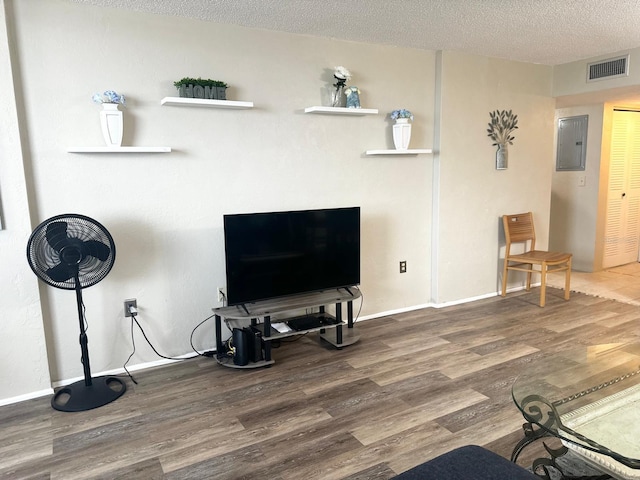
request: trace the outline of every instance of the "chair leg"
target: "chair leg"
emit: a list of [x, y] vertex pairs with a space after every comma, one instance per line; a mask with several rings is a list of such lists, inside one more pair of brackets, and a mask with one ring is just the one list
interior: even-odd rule
[[569, 301], [570, 297], [570, 283], [571, 271], [572, 259], [569, 259], [567, 266], [567, 269], [565, 275], [565, 290], [564, 299]]
[[527, 273], [526, 290], [526, 291], [530, 291], [531, 287], [531, 281], [532, 275], [533, 265], [529, 264], [529, 268], [532, 269]]
[[540, 307], [544, 307], [546, 302], [546, 281], [547, 267], [546, 263], [543, 262], [541, 266], [541, 280], [540, 303]]
[[506, 296], [507, 286], [507, 282], [508, 262], [505, 257], [504, 264], [502, 278], [502, 289], [501, 296], [504, 297]]

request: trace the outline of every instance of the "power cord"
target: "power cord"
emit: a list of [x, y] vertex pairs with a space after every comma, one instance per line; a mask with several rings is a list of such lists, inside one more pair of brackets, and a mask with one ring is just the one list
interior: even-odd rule
[[361, 298], [361, 300], [358, 312], [355, 317], [353, 321], [353, 325], [354, 324], [357, 322], [362, 310], [364, 301], [364, 295], [360, 289], [359, 286], [355, 286], [355, 287], [360, 294]]
[[233, 345], [232, 336], [228, 338], [227, 339], [227, 340], [223, 342], [223, 344], [225, 348], [225, 354], [230, 357], [234, 358], [236, 351], [236, 347]]
[[215, 314], [206, 318], [197, 325], [193, 329], [190, 336], [190, 344], [193, 350], [197, 355], [205, 357], [211, 357], [215, 356], [216, 352], [215, 350], [212, 350], [204, 352], [199, 352], [195, 347], [193, 343], [193, 337], [197, 329], [209, 320], [215, 316]]
[[[136, 318], [138, 314], [137, 308], [132, 305], [129, 305], [129, 312], [131, 315], [131, 337], [133, 349], [123, 366], [123, 368], [131, 380], [136, 384], [138, 383], [127, 368], [127, 365], [135, 353], [136, 352], [136, 348], [134, 332], [134, 322], [140, 330], [144, 338], [156, 355], [162, 358], [170, 360], [177, 360], [181, 361], [188, 358], [169, 357], [158, 352], [147, 336], [144, 330]], [[212, 357], [216, 354], [215, 350], [201, 353], [195, 347], [193, 343], [193, 337], [196, 330], [202, 325], [213, 317], [215, 315], [211, 315], [199, 323], [192, 331], [190, 337], [190, 343], [193, 350], [197, 355], [205, 357]]]
[[170, 357], [160, 354], [150, 341], [147, 336], [144, 330], [136, 318], [138, 313], [136, 308], [132, 306], [129, 306], [129, 311], [131, 314], [131, 336], [133, 349], [130, 355], [127, 360], [123, 366], [124, 370], [135, 384], [138, 383], [126, 367], [127, 364], [135, 353], [136, 352], [136, 348], [134, 332], [134, 322], [138, 327], [149, 345], [152, 349], [159, 357], [170, 360], [184, 360], [184, 358], [180, 358]]
[[132, 322], [136, 322], [135, 323], [138, 327], [143, 335], [144, 338], [148, 344], [152, 349], [156, 355], [162, 358], [170, 360], [185, 360], [185, 358], [172, 357], [166, 356], [158, 352], [158, 351], [153, 345], [148, 338], [144, 330], [138, 321], [137, 322], [136, 316], [132, 315]]
[[127, 359], [123, 366], [123, 368], [133, 383], [137, 385], [138, 383], [133, 376], [129, 371], [126, 366], [134, 354], [136, 350], [135, 342], [133, 324], [134, 326], [133, 320], [131, 323], [131, 336], [133, 348], [133, 350]]

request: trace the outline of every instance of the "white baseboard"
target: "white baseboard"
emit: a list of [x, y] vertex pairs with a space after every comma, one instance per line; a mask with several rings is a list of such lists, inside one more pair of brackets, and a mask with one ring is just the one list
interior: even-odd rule
[[374, 314], [363, 316], [358, 317], [357, 321], [364, 321], [398, 314], [405, 313], [426, 308], [432, 308], [435, 306], [430, 303], [429, 304], [425, 304], [408, 307], [381, 312]]
[[22, 395], [3, 399], [0, 399], [0, 406], [4, 406], [7, 405], [21, 402], [54, 394], [53, 388], [37, 391]]
[[[159, 366], [162, 366], [181, 361], [181, 360], [196, 357], [198, 354], [194, 352], [190, 352], [190, 353], [178, 356], [173, 359], [162, 359], [155, 361], [133, 365], [127, 368], [130, 372], [138, 371]], [[127, 375], [123, 367], [111, 370], [99, 372], [95, 374], [92, 373], [92, 377], [123, 375]], [[84, 376], [62, 380], [57, 382], [53, 382], [53, 387], [55, 388], [64, 386], [83, 380]]]
[[[494, 292], [486, 294], [454, 301], [437, 304], [434, 305], [434, 308], [442, 308], [455, 305], [466, 303], [493, 297], [501, 295], [501, 292]], [[526, 287], [524, 285], [508, 288], [507, 289], [507, 294], [510, 293], [525, 290]], [[533, 287], [540, 286], [540, 283], [535, 284], [533, 283], [530, 285]]]
[[[71, 378], [55, 382], [52, 382], [52, 388], [33, 392], [18, 396], [0, 399], [0, 407], [33, 399], [54, 394], [54, 388], [62, 387], [80, 381], [84, 380], [84, 376]], [[169, 364], [197, 356], [198, 354], [193, 351], [188, 354], [177, 356], [175, 360], [170, 359], [166, 359], [134, 365], [127, 368], [131, 372], [138, 371]], [[124, 368], [116, 369], [94, 373], [92, 371], [92, 378], [103, 376], [126, 375]]]
[[[362, 321], [379, 318], [387, 316], [409, 312], [426, 308], [435, 308], [437, 309], [462, 304], [493, 297], [500, 295], [500, 292], [494, 292], [486, 294], [448, 302], [438, 303], [430, 303], [397, 309], [360, 317], [359, 316], [358, 321]], [[521, 286], [513, 287], [507, 289], [507, 293], [510, 293], [526, 289], [524, 285]], [[540, 286], [540, 282], [536, 284], [532, 284], [532, 287]]]

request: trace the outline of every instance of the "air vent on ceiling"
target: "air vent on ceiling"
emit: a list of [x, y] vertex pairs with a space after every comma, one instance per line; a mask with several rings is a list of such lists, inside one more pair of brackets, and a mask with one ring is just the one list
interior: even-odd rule
[[618, 57], [597, 62], [589, 63], [587, 66], [587, 82], [606, 79], [628, 76], [629, 59], [629, 55]]

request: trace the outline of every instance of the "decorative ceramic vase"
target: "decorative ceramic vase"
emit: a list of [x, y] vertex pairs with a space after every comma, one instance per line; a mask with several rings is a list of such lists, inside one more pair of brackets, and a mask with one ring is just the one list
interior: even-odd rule
[[123, 131], [123, 112], [118, 109], [118, 104], [114, 103], [102, 103], [103, 109], [100, 113], [100, 118], [102, 131], [105, 142], [108, 147], [120, 147], [122, 143]]
[[508, 165], [508, 153], [507, 144], [498, 144], [498, 149], [496, 153], [496, 169], [498, 170], [507, 169]]
[[394, 145], [396, 150], [407, 150], [408, 148], [411, 136], [411, 125], [408, 118], [398, 118], [393, 126], [393, 137]]

